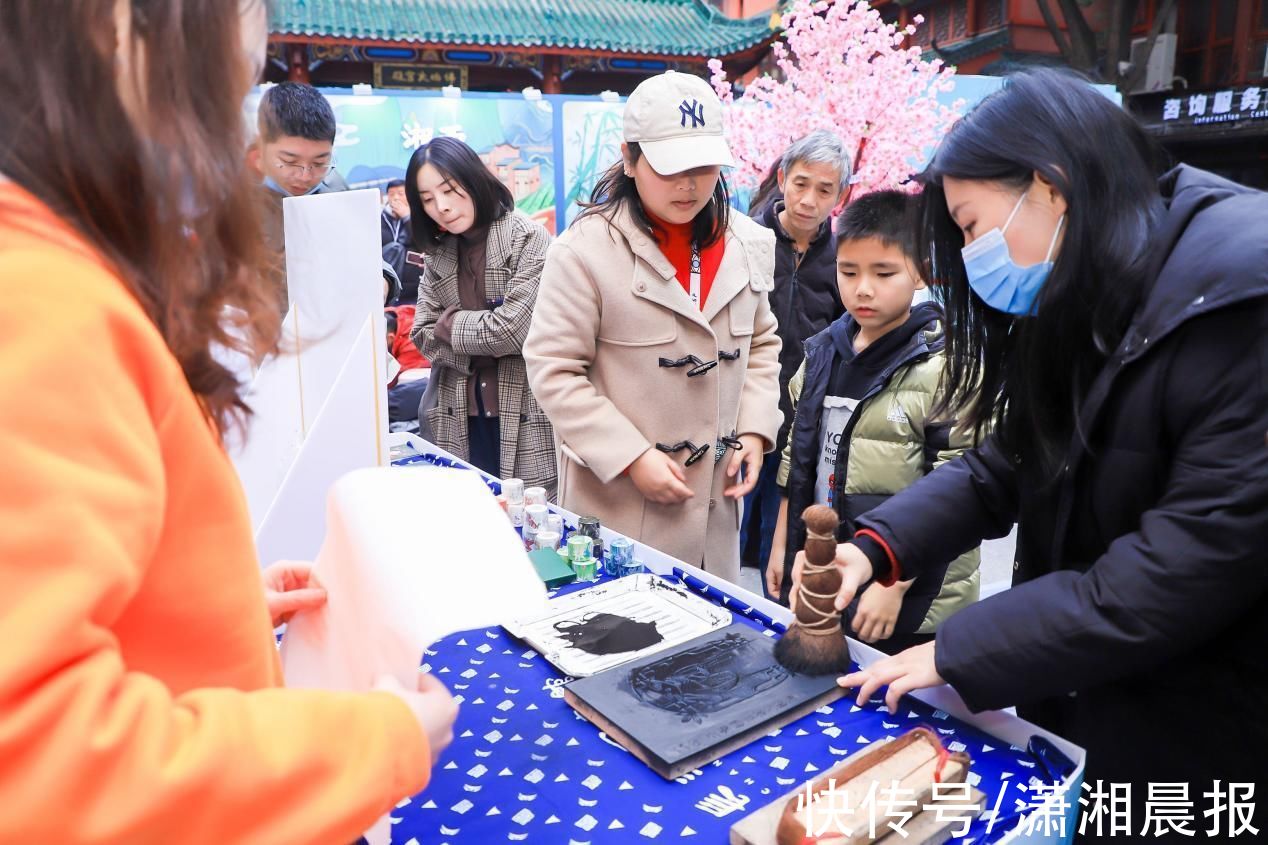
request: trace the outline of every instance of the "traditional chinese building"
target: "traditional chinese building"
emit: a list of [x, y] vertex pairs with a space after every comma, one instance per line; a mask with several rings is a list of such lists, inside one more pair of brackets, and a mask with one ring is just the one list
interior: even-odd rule
[[[1252, 186], [1268, 189], [1268, 0], [1179, 0], [1158, 29], [1162, 34], [1149, 55], [1143, 54], [1143, 45], [1162, 0], [1142, 0], [1130, 32], [1135, 44], [1131, 59], [1148, 67], [1135, 89], [1125, 93], [1125, 104], [1177, 160], [1188, 162]], [[874, 0], [874, 5], [887, 21], [903, 26], [922, 16], [913, 39], [931, 57], [939, 57], [965, 74], [1001, 74], [1026, 65], [1063, 63], [1037, 0]], [[716, 0], [716, 4], [730, 15], [758, 15], [776, 8], [775, 0]], [[1102, 31], [1107, 4], [1104, 0], [1080, 0], [1094, 31]], [[1057, 0], [1048, 1], [1059, 24], [1062, 20]]]
[[[927, 58], [939, 58], [964, 74], [995, 75], [1023, 65], [1061, 64], [1059, 51], [1043, 19], [1037, 0], [873, 0], [872, 4], [887, 22], [903, 27], [921, 18], [912, 41], [925, 49]], [[716, 0], [716, 5], [730, 15], [758, 15], [771, 12], [783, 5], [775, 0]], [[1143, 32], [1153, 18], [1146, 12], [1135, 24]], [[1155, 0], [1146, 0], [1149, 12]]]
[[[1268, 0], [1178, 0], [1169, 17], [1158, 25], [1161, 35], [1148, 56], [1142, 51], [1160, 4], [1159, 0], [1141, 1], [1131, 32], [1137, 44], [1131, 59], [1148, 66], [1134, 90], [1124, 92], [1125, 105], [1177, 160], [1206, 168], [1248, 185], [1268, 189], [1268, 89], [1264, 78], [1268, 67]], [[930, 54], [942, 58], [962, 73], [997, 74], [1026, 65], [1063, 63], [1036, 0], [879, 0], [876, 4], [886, 18], [905, 25], [918, 14], [924, 17], [913, 39]], [[1106, 4], [1092, 3], [1089, 18], [1096, 32], [1104, 26], [1098, 15]], [[1051, 6], [1060, 20], [1058, 4], [1053, 0]]]
[[1221, 0], [1202, 2], [1180, 0], [1173, 43], [1175, 84], [1163, 90], [1129, 97], [1130, 108], [1177, 159], [1220, 173], [1244, 184], [1268, 190], [1268, 0]]
[[733, 78], [744, 75], [762, 60], [777, 34], [778, 18], [767, 10], [749, 17], [730, 17], [705, 0], [550, 0], [497, 0], [491, 3], [474, 0], [361, 0], [275, 0], [272, 6], [269, 82], [291, 79], [323, 86], [347, 86], [361, 82], [389, 88], [438, 88], [449, 85], [476, 91], [519, 91], [530, 86], [547, 93], [596, 94], [608, 89], [627, 95], [642, 79], [671, 68], [704, 74], [708, 59], [720, 58]]

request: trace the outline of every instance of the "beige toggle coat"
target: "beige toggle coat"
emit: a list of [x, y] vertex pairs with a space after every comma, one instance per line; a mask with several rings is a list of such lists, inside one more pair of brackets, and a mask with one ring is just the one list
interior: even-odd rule
[[[557, 447], [560, 505], [579, 514], [597, 516], [610, 528], [733, 582], [738, 580], [740, 503], [723, 496], [732, 449], [715, 462], [720, 437], [750, 433], [761, 436], [771, 451], [782, 418], [778, 406], [779, 340], [767, 293], [773, 288], [774, 233], [732, 211], [723, 258], [702, 310], [694, 305], [655, 242], [623, 208], [609, 221], [597, 215], [584, 216], [550, 246], [524, 353], [532, 391], [553, 425]], [[675, 506], [646, 501], [624, 470], [647, 449], [686, 441], [714, 446], [713, 452], [684, 470], [695, 497]], [[688, 378], [690, 366], [663, 368], [658, 360], [690, 356], [719, 363], [706, 373]], [[672, 455], [685, 464], [687, 450]], [[736, 360], [721, 359], [719, 352], [735, 354]]]

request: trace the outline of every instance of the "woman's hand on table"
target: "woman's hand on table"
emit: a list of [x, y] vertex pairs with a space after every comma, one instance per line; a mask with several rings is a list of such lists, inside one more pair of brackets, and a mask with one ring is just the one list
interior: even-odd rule
[[327, 593], [312, 576], [311, 563], [298, 561], [279, 561], [263, 569], [262, 575], [268, 609], [274, 628], [286, 622], [297, 612], [319, 608], [326, 603]]
[[861, 707], [880, 687], [888, 685], [885, 701], [890, 714], [896, 713], [899, 701], [902, 695], [915, 690], [941, 685], [945, 682], [936, 669], [935, 658], [936, 641], [910, 648], [898, 654], [878, 661], [866, 668], [837, 679], [838, 685], [847, 688], [859, 688], [855, 703]]
[[458, 704], [443, 683], [430, 674], [419, 672], [417, 690], [410, 691], [392, 676], [382, 676], [374, 689], [396, 695], [409, 707], [428, 741], [433, 766], [453, 739], [453, 728], [458, 712]]

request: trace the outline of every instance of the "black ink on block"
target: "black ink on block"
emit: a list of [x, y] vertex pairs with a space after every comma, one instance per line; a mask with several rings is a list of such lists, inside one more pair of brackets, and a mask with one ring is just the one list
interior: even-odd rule
[[771, 664], [766, 650], [754, 647], [756, 642], [735, 632], [684, 650], [630, 672], [629, 681], [632, 692], [642, 702], [680, 715], [682, 721], [703, 724], [705, 715], [720, 712], [785, 681], [790, 674], [778, 664]]
[[554, 627], [561, 637], [568, 641], [570, 646], [594, 655], [606, 655], [638, 651], [656, 644], [663, 640], [655, 622], [640, 622], [621, 616], [604, 612], [596, 612], [583, 617], [580, 621], [566, 620], [556, 623]]
[[812, 711], [843, 694], [832, 676], [808, 676], [785, 669], [774, 659], [774, 639], [743, 623], [735, 623], [666, 650], [569, 683], [564, 690], [568, 703], [667, 780], [717, 759]]

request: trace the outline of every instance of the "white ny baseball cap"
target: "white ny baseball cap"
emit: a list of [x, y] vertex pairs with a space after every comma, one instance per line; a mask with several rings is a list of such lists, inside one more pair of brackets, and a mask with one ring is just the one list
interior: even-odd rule
[[669, 71], [645, 80], [635, 89], [626, 102], [623, 121], [623, 141], [638, 143], [653, 170], [662, 175], [671, 175], [702, 166], [733, 167], [735, 163], [723, 134], [722, 109], [721, 102], [709, 84], [701, 78], [690, 74]]

